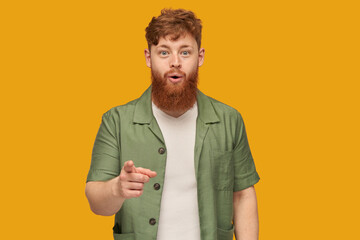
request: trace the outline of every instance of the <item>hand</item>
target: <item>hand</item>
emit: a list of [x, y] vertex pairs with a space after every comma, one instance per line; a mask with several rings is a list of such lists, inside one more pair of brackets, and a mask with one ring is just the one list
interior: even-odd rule
[[119, 196], [125, 199], [128, 199], [141, 196], [143, 192], [143, 188], [145, 183], [149, 181], [149, 179], [155, 177], [157, 173], [148, 169], [143, 168], [139, 167], [135, 167], [132, 160], [125, 162], [125, 163], [121, 171], [119, 176], [117, 178], [113, 187], [114, 195]]

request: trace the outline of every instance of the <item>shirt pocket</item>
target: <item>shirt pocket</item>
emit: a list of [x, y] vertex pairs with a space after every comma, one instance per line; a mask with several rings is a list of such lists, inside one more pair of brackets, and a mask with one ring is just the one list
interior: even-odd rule
[[215, 189], [225, 191], [233, 190], [234, 178], [234, 172], [232, 159], [233, 153], [232, 151], [224, 151], [212, 150], [211, 152], [212, 166], [214, 185]]

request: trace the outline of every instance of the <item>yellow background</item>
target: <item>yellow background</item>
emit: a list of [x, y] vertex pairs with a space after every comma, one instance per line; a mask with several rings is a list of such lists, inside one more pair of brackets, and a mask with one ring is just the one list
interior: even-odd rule
[[359, 239], [359, 135], [359, 79], [359, 7], [355, 1], [279, 1], [193, 1], [67, 1], [1, 1], [0, 8], [1, 145], [0, 206], [2, 223], [0, 239], [112, 239], [113, 217], [96, 216], [90, 210], [84, 194], [85, 181], [90, 162], [92, 147], [103, 113], [112, 107], [125, 103], [140, 96], [150, 83], [150, 71], [145, 65], [143, 51], [146, 46], [144, 31], [152, 16], [157, 16], [164, 7], [192, 9], [203, 22], [203, 46], [206, 50], [204, 64], [200, 70], [200, 89], [205, 93], [238, 109], [244, 118], [252, 151], [261, 180], [256, 186], [259, 204], [260, 226], [260, 239]]

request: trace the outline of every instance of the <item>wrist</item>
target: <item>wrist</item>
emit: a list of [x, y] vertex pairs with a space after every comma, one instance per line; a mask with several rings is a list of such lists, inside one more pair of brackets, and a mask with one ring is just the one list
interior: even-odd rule
[[110, 186], [111, 196], [114, 198], [122, 198], [120, 191], [119, 185], [120, 185], [119, 179], [120, 180], [119, 176], [115, 178], [110, 181]]

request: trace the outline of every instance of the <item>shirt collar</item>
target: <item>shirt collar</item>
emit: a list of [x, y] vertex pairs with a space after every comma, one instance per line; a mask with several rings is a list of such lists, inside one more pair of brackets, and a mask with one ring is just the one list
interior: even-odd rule
[[[142, 95], [138, 100], [136, 104], [134, 113], [133, 122], [143, 124], [149, 124], [154, 118], [152, 111], [151, 100], [151, 85]], [[198, 118], [205, 123], [215, 123], [220, 121], [209, 98], [204, 94], [198, 90], [197, 98], [198, 110]]]

